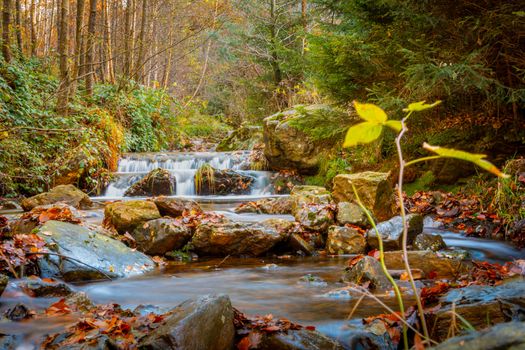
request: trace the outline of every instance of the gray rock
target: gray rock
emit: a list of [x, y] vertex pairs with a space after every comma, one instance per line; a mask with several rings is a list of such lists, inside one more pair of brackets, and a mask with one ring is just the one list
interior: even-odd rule
[[[398, 250], [402, 249], [402, 241], [403, 225], [401, 216], [397, 216], [389, 220], [378, 224], [377, 225], [377, 229], [383, 241], [383, 247], [385, 251], [392, 250]], [[408, 225], [408, 238], [407, 240], [408, 244], [412, 244], [416, 236], [422, 232], [423, 226], [423, 219], [421, 215], [415, 214], [408, 214], [406, 218]], [[379, 249], [379, 243], [375, 229], [368, 229], [366, 236], [369, 246], [374, 249]]]
[[6, 200], [1, 202], [0, 203], [0, 209], [5, 210], [22, 210], [22, 208], [18, 203], [13, 201]]
[[136, 228], [131, 234], [137, 244], [137, 249], [149, 255], [163, 255], [169, 252], [183, 247], [191, 238], [191, 230], [176, 219], [161, 218], [149, 221]]
[[354, 228], [348, 227], [331, 226], [328, 230], [328, 235], [326, 248], [329, 254], [361, 254], [365, 253], [366, 247], [366, 241], [365, 237], [361, 234]]
[[91, 207], [92, 203], [89, 196], [72, 185], [60, 185], [51, 189], [51, 190], [26, 199], [22, 200], [21, 205], [24, 210], [28, 211], [38, 206], [52, 204], [60, 202], [73, 206], [73, 207], [82, 209]]
[[233, 323], [233, 309], [229, 297], [225, 295], [207, 296], [194, 300], [186, 301], [171, 311], [173, 313], [159, 327], [152, 331], [144, 338], [139, 342], [139, 349], [144, 350], [166, 350], [170, 349], [185, 350], [228, 350], [233, 348], [233, 344], [235, 331]]
[[[416, 268], [422, 271], [426, 276], [430, 273], [435, 274], [434, 278], [452, 278], [464, 273], [468, 272], [471, 266], [468, 264], [461, 261], [461, 259], [449, 258], [443, 256], [439, 253], [428, 251], [408, 251], [408, 259], [412, 268]], [[403, 252], [399, 250], [400, 251], [387, 251], [384, 255], [386, 265], [390, 269], [405, 269], [403, 258]]]
[[254, 177], [245, 173], [228, 169], [221, 170], [210, 167], [200, 168], [195, 175], [196, 193], [200, 195], [217, 195], [246, 194], [250, 192], [251, 185], [254, 183], [255, 179]]
[[170, 172], [164, 169], [159, 168], [151, 171], [143, 178], [127, 189], [124, 196], [147, 196], [170, 195], [174, 194], [176, 186], [176, 180]]
[[290, 194], [291, 206], [291, 211], [294, 216], [296, 212], [304, 206], [313, 204], [318, 205], [324, 205], [332, 203], [332, 197], [330, 193], [326, 188], [318, 186], [309, 186], [306, 185], [302, 186], [295, 186], [292, 190]]
[[198, 212], [202, 212], [202, 210], [198, 203], [192, 200], [176, 198], [169, 198], [161, 196], [153, 199], [153, 200], [159, 211], [162, 216], [168, 216], [176, 218], [181, 216], [185, 211], [192, 212], [190, 211]]
[[131, 232], [136, 228], [148, 221], [160, 218], [160, 214], [155, 203], [150, 201], [136, 200], [132, 200], [130, 201], [118, 202], [110, 203], [105, 206], [104, 217], [104, 221], [105, 223], [113, 226], [119, 233], [123, 234], [126, 232]]
[[264, 335], [261, 340], [257, 349], [264, 350], [307, 350], [316, 349], [320, 350], [324, 349], [329, 350], [342, 350], [345, 348], [336, 341], [326, 336], [319, 332], [302, 329], [300, 330], [291, 330], [286, 333], [276, 333], [269, 335]]
[[16, 286], [26, 293], [28, 295], [32, 297], [62, 297], [67, 296], [73, 293], [73, 289], [67, 284], [61, 281], [57, 280], [43, 280], [39, 278], [26, 278], [15, 282]]
[[371, 226], [365, 213], [358, 204], [351, 202], [339, 202], [337, 205], [337, 214], [336, 218], [338, 223], [342, 225], [351, 224], [366, 227]]
[[446, 244], [443, 239], [442, 236], [437, 234], [422, 233], [417, 235], [415, 239], [413, 244], [415, 249], [420, 250], [425, 250], [438, 251], [446, 248]]
[[263, 214], [284, 215], [292, 213], [292, 200], [288, 197], [278, 197], [276, 198], [266, 198], [256, 201], [252, 202], [244, 203], [235, 208], [235, 213], [258, 213]]
[[296, 220], [298, 222], [307, 229], [318, 231], [326, 232], [329, 226], [334, 223], [335, 214], [331, 206], [332, 200], [330, 192], [323, 187], [315, 186], [295, 186], [291, 192], [292, 214]]
[[131, 249], [121, 242], [99, 233], [86, 227], [58, 221], [48, 221], [39, 229], [38, 234], [46, 243], [51, 250], [61, 255], [74, 259], [73, 260], [51, 255], [39, 259], [39, 265], [42, 272], [41, 277], [59, 278], [69, 281], [75, 281], [99, 279], [104, 279], [107, 275], [113, 277], [126, 277], [143, 273], [154, 269], [155, 263], [148, 257], [142, 253]]
[[315, 250], [315, 245], [308, 242], [304, 239], [297, 233], [292, 233], [290, 236], [289, 242], [289, 246], [293, 249], [294, 253], [297, 252], [302, 252], [307, 255], [311, 255], [314, 254]]
[[209, 223], [199, 225], [196, 230], [191, 242], [196, 252], [200, 255], [222, 256], [229, 255], [247, 255], [258, 256], [268, 251], [278, 243], [288, 238], [287, 228], [291, 227], [291, 223], [285, 220], [274, 220], [259, 222], [231, 222]]
[[521, 322], [510, 322], [496, 325], [480, 332], [471, 332], [465, 335], [451, 338], [436, 346], [429, 349], [438, 350], [492, 350], [496, 349], [501, 350], [521, 350], [525, 349], [525, 323]]
[[391, 283], [383, 272], [382, 268], [378, 260], [370, 256], [365, 256], [354, 265], [346, 271], [343, 277], [343, 282], [349, 282], [361, 285], [367, 282], [370, 282], [369, 289], [377, 291], [385, 291], [391, 289], [392, 287]]

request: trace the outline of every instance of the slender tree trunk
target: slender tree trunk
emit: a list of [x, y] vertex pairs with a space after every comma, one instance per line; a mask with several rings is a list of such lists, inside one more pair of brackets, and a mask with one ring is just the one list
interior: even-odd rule
[[71, 74], [71, 96], [75, 95], [77, 87], [79, 83], [79, 79], [81, 67], [81, 57], [84, 54], [83, 49], [83, 40], [82, 35], [85, 1], [83, 0], [77, 0], [76, 8], [75, 39], [74, 61], [74, 65]]
[[145, 70], [143, 66], [145, 48], [144, 46], [145, 42], [145, 38], [147, 17], [147, 0], [142, 0], [142, 4], [141, 25], [137, 45], [139, 45], [139, 49], [136, 66], [137, 67], [137, 71], [135, 75], [136, 80], [144, 83], [145, 78], [144, 74]]
[[12, 57], [11, 58], [10, 37], [10, 20], [11, 0], [3, 0], [2, 23], [2, 54], [6, 62], [10, 62]]
[[109, 7], [108, 0], [104, 0], [102, 6], [103, 4], [104, 24], [104, 44], [105, 42], [104, 49], [106, 58], [105, 63], [105, 68], [108, 82], [113, 83], [115, 82], [115, 77], [113, 59], [112, 49], [111, 34], [112, 32], [111, 27], [111, 23]]
[[308, 22], [307, 21], [307, 0], [302, 0], [301, 4], [301, 8], [302, 20], [304, 34], [302, 40], [302, 55], [304, 55], [306, 46], [306, 38], [308, 29], [307, 26]]
[[94, 58], [95, 30], [97, 10], [97, 0], [90, 0], [90, 11], [88, 23], [87, 51], [86, 52], [86, 92], [88, 96], [92, 96], [93, 92], [94, 72]]
[[21, 4], [20, 0], [15, 0], [15, 30], [17, 45], [19, 52], [20, 59], [21, 58], [23, 58], [23, 51], [22, 34], [21, 13]]
[[31, 56], [36, 56], [37, 41], [35, 25], [35, 10], [36, 6], [35, 4], [35, 0], [31, 0], [30, 7], [30, 19], [29, 17], [30, 24], [29, 22], [30, 28], [30, 33], [31, 41], [30, 50]]
[[124, 62], [123, 73], [124, 79], [129, 79], [130, 75], [133, 70], [132, 64], [133, 62], [133, 51], [134, 47], [133, 43], [134, 39], [133, 25], [132, 22], [134, 17], [133, 13], [133, 0], [128, 0], [126, 4], [125, 13], [125, 21], [124, 25], [125, 27], [124, 34], [125, 32], [124, 45]]
[[61, 115], [67, 115], [68, 111], [70, 75], [68, 60], [68, 28], [69, 6], [69, 0], [60, 0], [58, 3], [60, 10], [58, 14], [58, 43], [59, 65], [61, 82], [58, 89], [57, 100], [57, 112]]

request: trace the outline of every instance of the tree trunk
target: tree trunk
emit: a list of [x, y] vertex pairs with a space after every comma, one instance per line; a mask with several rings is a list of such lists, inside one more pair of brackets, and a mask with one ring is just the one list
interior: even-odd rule
[[15, 30], [17, 45], [19, 52], [19, 57], [23, 59], [23, 51], [22, 36], [21, 32], [22, 28], [21, 19], [21, 5], [20, 0], [15, 0]]
[[307, 26], [308, 22], [307, 21], [307, 0], [302, 0], [301, 5], [301, 11], [303, 28], [304, 34], [302, 40], [302, 48], [301, 52], [303, 56], [304, 55], [306, 46], [306, 38], [308, 29]]
[[2, 23], [2, 54], [6, 62], [10, 62], [12, 57], [11, 58], [10, 37], [10, 18], [11, 0], [3, 0]]
[[94, 72], [94, 55], [95, 33], [95, 29], [97, 10], [97, 0], [90, 0], [90, 11], [88, 23], [87, 51], [86, 54], [86, 92], [88, 96], [92, 96], [93, 92]]
[[133, 41], [134, 41], [133, 22], [134, 15], [133, 14], [133, 0], [128, 0], [126, 4], [125, 13], [125, 22], [124, 24], [125, 28], [124, 32], [125, 36], [124, 41], [124, 54], [123, 79], [129, 79], [130, 75], [133, 70], [132, 63], [133, 65], [133, 52], [134, 48]]
[[69, 6], [69, 0], [60, 0], [58, 3], [60, 10], [58, 14], [58, 44], [59, 64], [60, 76], [61, 80], [59, 86], [57, 96], [57, 112], [63, 116], [67, 115], [68, 111], [70, 75], [68, 60], [68, 28]]
[[109, 83], [115, 83], [115, 77], [113, 59], [111, 37], [111, 24], [110, 13], [108, 4], [108, 0], [104, 0], [102, 4], [103, 8], [104, 22], [104, 48], [105, 64], [104, 62], [105, 72], [106, 76]]
[[30, 31], [31, 43], [30, 48], [31, 56], [36, 56], [37, 52], [36, 51], [37, 45], [37, 41], [35, 25], [35, 0], [31, 0], [30, 7]]
[[71, 96], [75, 95], [79, 79], [81, 68], [81, 57], [84, 53], [83, 50], [83, 46], [82, 33], [84, 13], [85, 1], [83, 0], [77, 0], [76, 13], [75, 41], [74, 64], [71, 75], [72, 82], [71, 85]]
[[136, 63], [137, 71], [135, 75], [136, 80], [144, 83], [144, 74], [145, 70], [143, 64], [144, 60], [144, 56], [145, 48], [144, 50], [145, 37], [147, 17], [147, 0], [142, 0], [142, 5], [141, 24], [139, 36], [138, 40], [137, 45], [139, 45], [139, 49], [137, 61]]

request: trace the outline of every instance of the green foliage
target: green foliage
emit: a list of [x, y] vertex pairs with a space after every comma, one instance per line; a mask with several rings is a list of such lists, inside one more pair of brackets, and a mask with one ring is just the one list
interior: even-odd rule
[[201, 138], [217, 142], [226, 137], [231, 128], [223, 121], [223, 117], [220, 115], [210, 115], [206, 113], [206, 105], [200, 104], [194, 104], [189, 106], [176, 105], [174, 109], [177, 116], [177, 120], [176, 124], [184, 135], [190, 138]]
[[404, 184], [404, 192], [409, 196], [410, 196], [419, 191], [426, 191], [430, 190], [435, 180], [435, 177], [432, 171], [427, 171], [413, 182], [408, 184]]

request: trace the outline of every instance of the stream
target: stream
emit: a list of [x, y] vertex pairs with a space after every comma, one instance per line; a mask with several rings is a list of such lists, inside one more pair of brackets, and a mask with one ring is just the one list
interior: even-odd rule
[[[334, 338], [344, 337], [346, 320], [357, 300], [337, 291], [346, 286], [338, 281], [349, 256], [329, 257], [286, 257], [206, 259], [190, 263], [169, 265], [161, 270], [138, 277], [109, 281], [100, 281], [74, 286], [77, 290], [86, 292], [95, 303], [117, 303], [129, 308], [134, 308], [139, 305], [152, 305], [153, 311], [165, 311], [188, 299], [203, 295], [224, 293], [229, 295], [235, 308], [247, 314], [272, 314], [276, 317], [284, 317], [301, 324], [314, 326], [320, 331]], [[248, 152], [222, 153], [196, 153], [129, 154], [121, 160], [114, 180], [103, 195], [92, 199], [102, 202], [121, 198], [127, 188], [154, 168], [161, 167], [171, 171], [177, 180], [175, 197], [195, 198], [205, 210], [218, 212], [236, 221], [256, 221], [277, 217], [293, 221], [292, 215], [235, 214], [233, 210], [240, 202], [273, 196], [269, 186], [272, 173], [249, 170]], [[204, 162], [220, 169], [234, 169], [247, 172], [257, 179], [249, 195], [241, 196], [195, 196], [193, 174]], [[505, 242], [466, 237], [431, 226], [425, 228], [426, 232], [441, 234], [448, 246], [468, 250], [474, 259], [501, 263], [514, 259], [525, 258], [525, 251], [517, 249]], [[23, 322], [0, 323], [0, 332], [8, 334], [18, 333], [25, 337], [26, 345], [23, 349], [31, 349], [41, 336], [58, 330], [73, 321], [70, 316]], [[10, 286], [4, 293], [0, 310], [2, 312], [18, 303], [22, 303], [34, 309], [43, 309], [58, 298], [30, 298]], [[364, 298], [353, 314], [351, 323], [359, 324], [361, 318], [385, 312], [383, 308], [371, 299]], [[103, 218], [102, 209], [81, 211], [87, 221], [99, 224]], [[302, 281], [301, 277], [309, 274], [319, 277], [321, 282]], [[395, 307], [395, 300], [387, 295], [384, 302]]]

